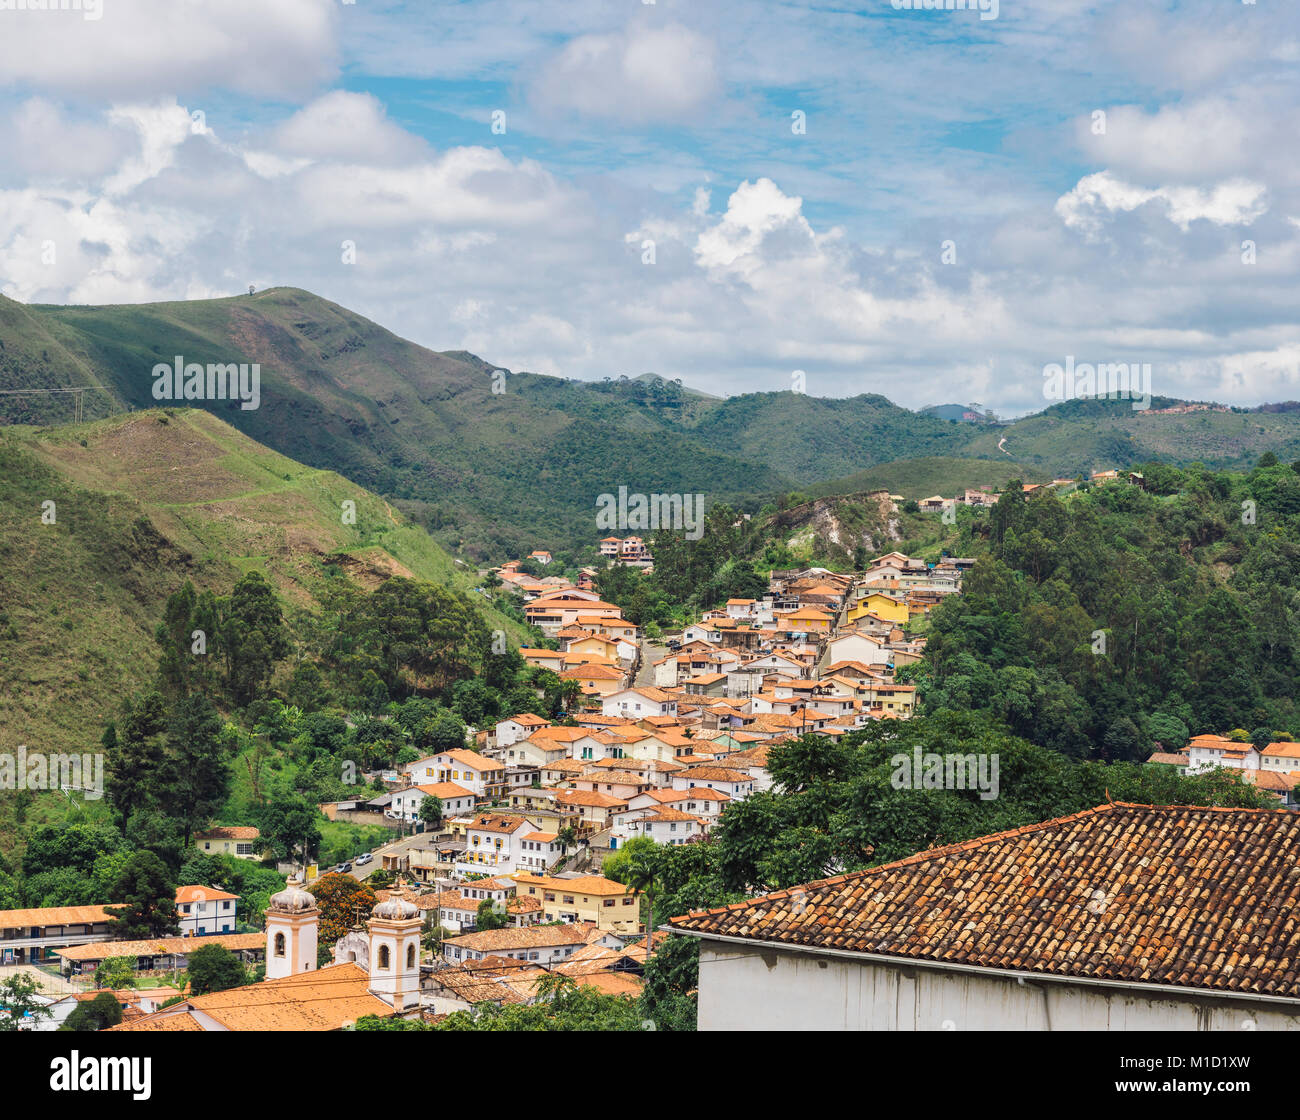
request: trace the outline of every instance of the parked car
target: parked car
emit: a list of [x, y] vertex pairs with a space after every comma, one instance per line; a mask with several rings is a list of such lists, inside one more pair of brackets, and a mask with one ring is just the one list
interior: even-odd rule
[[341, 864], [339, 869], [341, 873], [345, 873], [350, 872], [353, 868], [352, 862], [346, 862]]
[[373, 861], [373, 854], [369, 852], [365, 852], [356, 858], [355, 862], [358, 867], [369, 863]]

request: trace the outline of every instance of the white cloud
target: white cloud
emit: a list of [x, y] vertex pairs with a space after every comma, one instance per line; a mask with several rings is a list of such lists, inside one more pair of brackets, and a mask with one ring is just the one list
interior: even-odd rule
[[0, 83], [95, 97], [143, 99], [220, 88], [262, 96], [296, 96], [313, 89], [337, 73], [336, 23], [339, 6], [331, 0], [222, 0], [213, 4], [191, 0], [103, 0], [102, 18], [88, 21], [73, 11], [13, 11], [0, 13]]
[[574, 113], [585, 118], [608, 118], [639, 123], [687, 120], [715, 95], [719, 86], [714, 45], [708, 38], [678, 23], [656, 28], [640, 20], [624, 31], [577, 36], [543, 64], [531, 85], [531, 101], [546, 114]]
[[335, 90], [313, 101], [276, 129], [268, 145], [278, 154], [317, 159], [333, 159], [348, 163], [384, 164], [411, 160], [424, 152], [426, 146], [406, 131], [388, 119], [382, 103], [372, 95]]
[[1266, 189], [1263, 185], [1240, 179], [1229, 180], [1206, 189], [1188, 186], [1176, 186], [1148, 189], [1123, 182], [1106, 170], [1085, 177], [1069, 192], [1057, 201], [1055, 211], [1067, 227], [1078, 229], [1089, 235], [1096, 235], [1112, 214], [1135, 211], [1153, 202], [1162, 215], [1185, 232], [1194, 221], [1205, 220], [1218, 225], [1250, 225], [1267, 211]]

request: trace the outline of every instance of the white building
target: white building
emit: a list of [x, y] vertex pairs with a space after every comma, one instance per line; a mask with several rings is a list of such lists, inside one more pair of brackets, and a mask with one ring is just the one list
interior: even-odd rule
[[654, 688], [628, 688], [604, 697], [602, 703], [602, 714], [606, 716], [619, 716], [632, 719], [640, 719], [649, 716], [677, 716], [677, 700], [660, 689]]
[[465, 749], [452, 749], [416, 760], [404, 768], [414, 784], [435, 784], [451, 782], [469, 790], [478, 797], [485, 797], [506, 789], [506, 764]]
[[[1300, 986], [1291, 938], [1276, 935], [1278, 916], [1300, 909], [1300, 881], [1278, 871], [1278, 855], [1300, 849], [1300, 814], [1279, 811], [1108, 803], [1092, 810], [757, 898], [742, 906], [713, 909], [673, 919], [675, 931], [700, 939], [698, 1027], [703, 1030], [886, 1031], [1185, 1031], [1300, 1030]], [[1188, 866], [1213, 868], [1214, 889], [1188, 890]], [[1207, 938], [1221, 940], [1221, 950], [1206, 953]]]
[[390, 808], [392, 814], [400, 820], [411, 821], [419, 820], [419, 810], [426, 797], [436, 797], [442, 802], [444, 818], [452, 818], [475, 812], [479, 800], [471, 790], [452, 782], [437, 783], [411, 786], [393, 793]]
[[476, 816], [466, 827], [466, 848], [454, 865], [457, 876], [486, 874], [494, 876], [508, 875], [523, 868], [520, 859], [526, 854], [532, 854], [531, 848], [526, 852], [521, 843], [525, 836], [541, 831], [536, 823], [523, 816], [503, 813], [484, 813]]
[[673, 808], [644, 808], [616, 814], [610, 830], [610, 847], [615, 850], [634, 838], [647, 837], [659, 844], [668, 845], [681, 845], [704, 835], [707, 830], [705, 822], [698, 816]]
[[238, 896], [210, 887], [192, 885], [177, 887], [175, 900], [180, 936], [202, 936], [235, 932]]
[[540, 727], [548, 726], [548, 721], [531, 713], [521, 713], [497, 723], [495, 729], [496, 746], [507, 747], [526, 738]]

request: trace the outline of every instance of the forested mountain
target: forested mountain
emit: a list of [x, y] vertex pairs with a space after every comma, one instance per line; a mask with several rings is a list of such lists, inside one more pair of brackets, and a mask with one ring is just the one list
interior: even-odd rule
[[[22, 306], [0, 296], [0, 387], [11, 389], [92, 386], [83, 403], [88, 418], [154, 405], [151, 370], [158, 362], [257, 362], [262, 376], [260, 407], [244, 411], [234, 402], [187, 402], [211, 409], [249, 436], [311, 467], [330, 469], [388, 498], [468, 558], [497, 560], [539, 546], [569, 548], [595, 543], [595, 498], [624, 485], [634, 492], [696, 493], [743, 510], [756, 510], [766, 496], [822, 484], [818, 493], [845, 493], [882, 485], [915, 498], [918, 478], [929, 493], [1000, 480], [1011, 466], [1025, 479], [1070, 476], [1152, 460], [1240, 469], [1269, 449], [1288, 461], [1300, 454], [1300, 413], [1290, 409], [1165, 411], [1179, 403], [1156, 397], [1149, 412], [1134, 411], [1128, 402], [1068, 402], [1005, 426], [989, 427], [901, 409], [876, 392], [835, 400], [791, 392], [748, 393], [722, 400], [649, 374], [585, 382], [505, 370], [466, 352], [439, 353], [401, 339], [360, 315], [301, 290], [280, 288], [226, 299], [107, 307]], [[73, 399], [62, 396], [0, 396], [0, 420], [46, 424], [72, 419]]]

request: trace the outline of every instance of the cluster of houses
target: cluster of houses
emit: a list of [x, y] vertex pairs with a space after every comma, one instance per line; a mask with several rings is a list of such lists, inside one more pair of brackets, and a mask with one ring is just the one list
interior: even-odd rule
[[1300, 808], [1300, 797], [1297, 793], [1297, 785], [1300, 781], [1300, 743], [1285, 740], [1258, 747], [1249, 742], [1211, 734], [1204, 734], [1192, 738], [1186, 745], [1175, 751], [1159, 751], [1151, 755], [1147, 762], [1175, 766], [1193, 774], [1220, 767], [1241, 771], [1242, 780], [1275, 795], [1282, 806], [1289, 809]]
[[[917, 504], [922, 512], [942, 512], [961, 506], [987, 508], [995, 505], [1002, 493], [986, 487], [976, 488], [965, 488], [961, 494], [954, 497], [935, 495], [919, 500]], [[1090, 473], [1089, 481], [1092, 485], [1104, 485], [1111, 482], [1124, 481], [1138, 485], [1143, 484], [1143, 475], [1136, 472], [1112, 469]], [[1022, 483], [1022, 491], [1027, 494], [1040, 490], [1054, 489], [1060, 491], [1065, 491], [1075, 488], [1081, 479], [1065, 478], [1056, 478], [1048, 483]], [[900, 503], [905, 499], [899, 495], [889, 495], [890, 499]]]
[[[771, 786], [766, 764], [770, 746], [807, 734], [837, 739], [877, 719], [908, 718], [915, 708], [915, 687], [895, 679], [898, 668], [921, 658], [925, 639], [908, 637], [907, 625], [959, 590], [970, 560], [946, 558], [933, 565], [893, 551], [852, 576], [819, 568], [772, 572], [768, 592], [762, 599], [734, 599], [688, 626], [657, 660], [643, 661], [638, 633], [615, 606], [576, 586], [537, 594], [524, 607], [530, 620], [556, 639], [557, 649], [522, 649], [523, 658], [579, 685], [563, 724], [524, 712], [479, 733], [475, 747], [444, 750], [405, 765], [396, 788], [381, 797], [389, 816], [408, 822], [420, 821], [425, 798], [437, 798], [443, 810], [440, 828], [420, 835], [390, 866], [419, 882], [452, 890], [438, 905], [445, 929], [468, 929], [482, 897], [457, 897], [458, 885], [484, 875], [503, 882], [577, 872], [567, 864], [576, 851], [594, 863], [639, 837], [668, 845], [690, 844], [708, 835], [731, 804]], [[541, 919], [519, 891], [500, 897], [521, 928]], [[625, 914], [619, 902], [593, 910], [595, 922]], [[565, 911], [562, 920], [573, 921], [580, 910]]]

